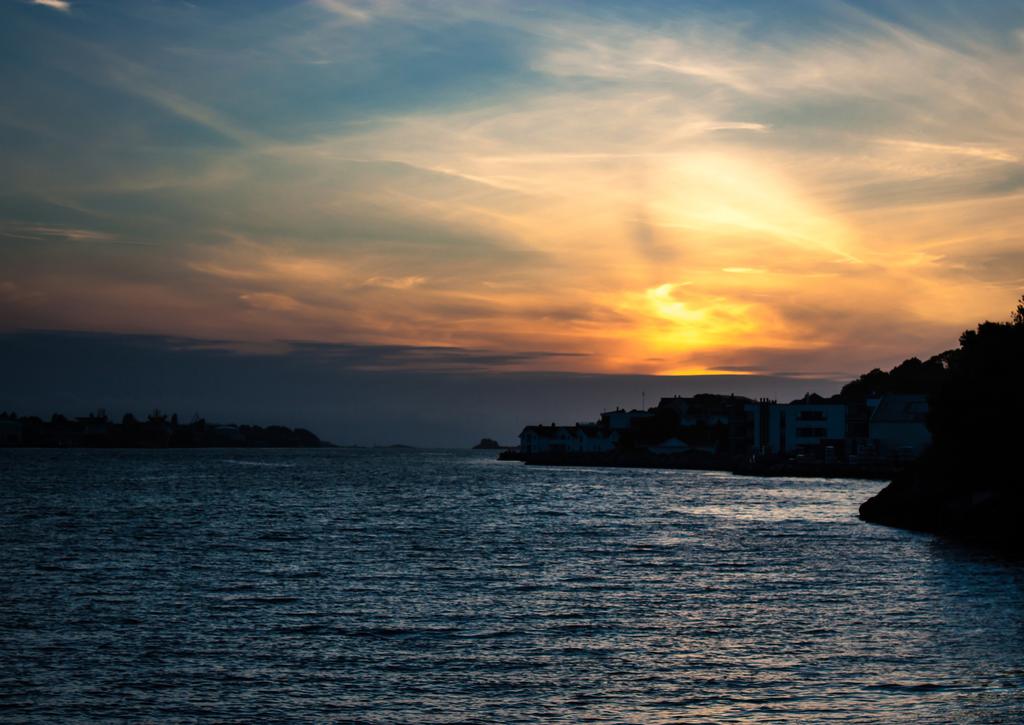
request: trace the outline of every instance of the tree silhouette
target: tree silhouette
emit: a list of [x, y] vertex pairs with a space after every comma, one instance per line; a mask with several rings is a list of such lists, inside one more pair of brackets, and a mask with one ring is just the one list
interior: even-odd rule
[[968, 534], [992, 542], [1024, 548], [1024, 529], [1019, 523], [1024, 510], [1024, 478], [1021, 474], [1020, 443], [1024, 434], [1024, 303], [1024, 295], [1007, 323], [984, 322], [960, 335], [960, 347], [943, 355], [949, 375], [930, 397], [928, 425], [932, 433], [932, 445], [920, 461], [895, 478], [891, 484], [861, 507], [861, 515], [866, 519], [899, 526]]

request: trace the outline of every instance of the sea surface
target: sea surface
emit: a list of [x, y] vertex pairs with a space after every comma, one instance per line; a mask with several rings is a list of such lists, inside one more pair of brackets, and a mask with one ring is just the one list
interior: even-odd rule
[[865, 524], [855, 517], [857, 505], [883, 484], [870, 481], [758, 479], [709, 472], [528, 467], [494, 460], [491, 452], [326, 449], [130, 451], [0, 450], [0, 721], [52, 723], [132, 721], [443, 723], [660, 722], [1024, 722], [1024, 565], [926, 535]]

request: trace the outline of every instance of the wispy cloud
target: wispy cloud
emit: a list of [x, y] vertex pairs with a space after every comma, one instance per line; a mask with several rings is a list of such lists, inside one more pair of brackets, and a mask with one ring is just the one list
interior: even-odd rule
[[31, 0], [32, 4], [52, 8], [64, 12], [70, 12], [71, 8], [71, 3], [67, 0]]
[[[574, 370], [662, 373], [708, 369], [851, 371], [942, 348], [976, 318], [998, 315], [1019, 293], [1020, 228], [1024, 225], [1024, 73], [1019, 30], [972, 15], [956, 5], [903, 4], [884, 18], [840, 2], [768, 17], [757, 2], [712, 8], [601, 5], [314, 0], [241, 15], [232, 38], [209, 32], [209, 8], [122, 14], [103, 37], [46, 35], [18, 51], [37, 60], [35, 82], [0, 81], [16, 103], [2, 113], [26, 142], [13, 150], [1, 200], [12, 221], [4, 233], [84, 243], [58, 260], [40, 244], [22, 244], [3, 258], [9, 277], [39, 290], [41, 296], [15, 304], [10, 313], [22, 323], [272, 340], [290, 335], [330, 343], [498, 351], [524, 368], [563, 365]], [[158, 244], [149, 254], [108, 252], [122, 238]], [[538, 349], [580, 356], [514, 358]], [[102, 103], [81, 92], [83, 84], [102, 90]]]
[[15, 224], [7, 229], [0, 228], [0, 236], [25, 241], [42, 241], [47, 242], [64, 241], [84, 243], [141, 246], [156, 246], [154, 242], [120, 238], [112, 233], [88, 229], [67, 227], [28, 225], [19, 225]]
[[313, 0], [314, 3], [323, 9], [345, 20], [360, 23], [368, 22], [371, 18], [371, 14], [368, 10], [353, 3], [342, 0]]
[[963, 156], [992, 161], [1011, 163], [1019, 163], [1022, 159], [1019, 154], [1000, 148], [983, 145], [967, 144], [933, 143], [900, 139], [884, 139], [878, 139], [878, 143], [884, 144], [912, 152], [944, 155]]

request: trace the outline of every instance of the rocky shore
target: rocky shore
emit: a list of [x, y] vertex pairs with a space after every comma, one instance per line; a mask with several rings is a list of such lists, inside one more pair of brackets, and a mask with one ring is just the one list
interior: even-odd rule
[[919, 467], [904, 471], [887, 486], [860, 506], [859, 513], [861, 519], [873, 523], [946, 535], [1000, 548], [1024, 551], [1024, 528], [1020, 518], [1024, 512], [1024, 498], [1018, 486], [1007, 485], [1011, 481], [970, 481], [962, 485], [954, 485], [937, 479], [926, 470]]

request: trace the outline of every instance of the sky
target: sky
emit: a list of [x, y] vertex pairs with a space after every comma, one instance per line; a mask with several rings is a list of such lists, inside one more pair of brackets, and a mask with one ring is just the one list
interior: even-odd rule
[[[683, 393], [718, 375], [724, 390], [800, 382], [826, 391], [862, 372], [949, 349], [961, 331], [984, 319], [1005, 319], [1024, 285], [1024, 2], [768, 2], [331, 0], [186, 2], [179, 0], [0, 0], [0, 335], [7, 353], [0, 371], [23, 370], [42, 334], [72, 359], [104, 343], [113, 357], [127, 340], [199, 370], [209, 349], [247, 368], [278, 364], [259, 384], [272, 386], [296, 364], [329, 364], [335, 379], [430, 380], [439, 401], [451, 375], [483, 381], [616, 377], [622, 390], [664, 377]], [[43, 382], [38, 389], [0, 385], [0, 405], [52, 400]]]

